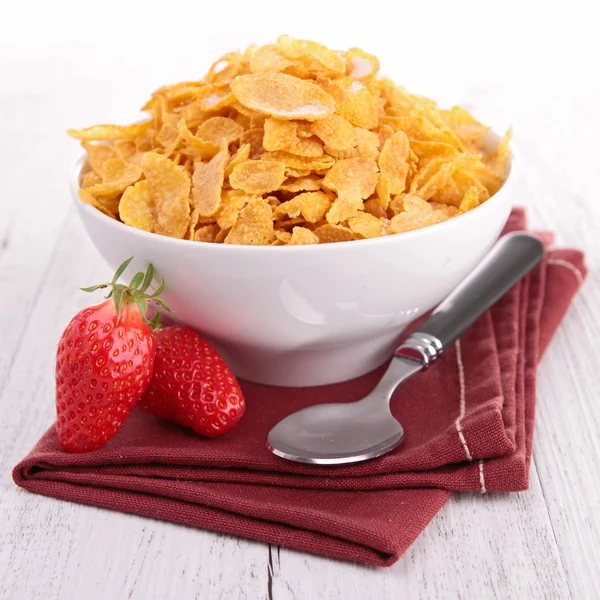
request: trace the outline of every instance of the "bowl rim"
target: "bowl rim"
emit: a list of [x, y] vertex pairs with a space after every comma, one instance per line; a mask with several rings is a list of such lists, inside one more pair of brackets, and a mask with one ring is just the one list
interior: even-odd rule
[[295, 252], [334, 252], [349, 246], [356, 249], [359, 244], [361, 249], [367, 249], [367, 245], [373, 246], [387, 244], [392, 241], [409, 240], [419, 236], [423, 237], [440, 233], [442, 228], [456, 227], [457, 223], [465, 223], [469, 219], [475, 218], [473, 214], [501, 201], [506, 194], [506, 190], [513, 186], [516, 179], [516, 172], [520, 163], [520, 155], [512, 140], [509, 144], [509, 170], [500, 189], [484, 203], [469, 211], [446, 220], [442, 222], [419, 229], [406, 232], [359, 240], [333, 243], [273, 246], [240, 244], [227, 244], [206, 242], [175, 238], [145, 231], [128, 225], [110, 217], [92, 206], [81, 201], [78, 195], [80, 176], [87, 158], [87, 153], [83, 151], [74, 164], [70, 180], [71, 193], [77, 210], [83, 210], [106, 225], [118, 231], [146, 239], [159, 239], [166, 244], [185, 245], [185, 247], [196, 247], [200, 250], [222, 252], [237, 252], [244, 251], [256, 253], [267, 252], [271, 255], [282, 252], [290, 253]]

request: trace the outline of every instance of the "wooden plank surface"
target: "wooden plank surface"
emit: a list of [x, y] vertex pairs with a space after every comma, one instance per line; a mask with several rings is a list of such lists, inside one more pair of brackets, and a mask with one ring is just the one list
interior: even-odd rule
[[[100, 12], [81, 7], [71, 18], [90, 27], [83, 34], [55, 16], [81, 6], [62, 1], [41, 9], [32, 22], [25, 7], [11, 6], [0, 24], [0, 335], [0, 465], [0, 599], [135, 598], [266, 599], [523, 598], [600, 598], [600, 477], [596, 459], [600, 454], [600, 381], [597, 364], [600, 353], [600, 280], [597, 275], [600, 258], [600, 201], [597, 187], [600, 79], [585, 63], [599, 49], [583, 3], [570, 5], [569, 14], [545, 2], [543, 27], [538, 27], [538, 9], [509, 2], [492, 15], [488, 3], [457, 2], [440, 4], [441, 18], [429, 20], [430, 6], [401, 7], [384, 22], [369, 13], [341, 17], [333, 4], [306, 2], [293, 25], [267, 1], [206, 8], [215, 30], [189, 39], [177, 32], [182, 15], [200, 23], [199, 3], [186, 3], [156, 19], [147, 5], [108, 1]], [[516, 494], [454, 496], [399, 562], [389, 569], [367, 568], [240, 539], [30, 495], [14, 486], [9, 472], [51, 423], [53, 416], [53, 348], [67, 320], [89, 300], [77, 288], [106, 278], [108, 270], [85, 235], [72, 208], [67, 175], [79, 150], [63, 133], [66, 127], [137, 118], [135, 110], [152, 89], [165, 82], [198, 77], [218, 53], [253, 40], [270, 40], [282, 32], [312, 37], [342, 48], [358, 44], [379, 54], [385, 71], [415, 91], [430, 94], [445, 103], [462, 101], [495, 125], [513, 124], [521, 158], [521, 199], [534, 226], [557, 231], [557, 244], [584, 247], [591, 273], [540, 367], [537, 417], [530, 491]], [[162, 34], [130, 36], [131, 23], [150, 31], [164, 22]], [[484, 52], [475, 52], [483, 27], [494, 44]], [[418, 28], [406, 25], [398, 37], [398, 22], [422, 24]], [[319, 7], [324, 22], [309, 17]], [[416, 31], [428, 31], [426, 45]], [[568, 19], [578, 13], [577, 29]], [[107, 30], [117, 41], [107, 43]]]

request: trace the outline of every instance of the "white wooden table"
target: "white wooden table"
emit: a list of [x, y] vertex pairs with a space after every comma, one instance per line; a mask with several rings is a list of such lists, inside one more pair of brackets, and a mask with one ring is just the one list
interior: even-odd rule
[[[599, 192], [600, 84], [597, 67], [588, 64], [599, 49], [586, 3], [514, 3], [440, 3], [441, 18], [428, 2], [411, 7], [401, 3], [364, 3], [361, 10], [324, 2], [304, 1], [293, 19], [291, 5], [261, 1], [250, 3], [127, 3], [110, 1], [101, 3], [12, 3], [0, 21], [0, 520], [0, 599], [134, 598], [268, 599], [344, 598], [357, 600], [403, 598], [600, 598], [600, 417], [598, 357], [600, 353]], [[559, 244], [584, 247], [591, 273], [540, 367], [538, 408], [530, 490], [521, 494], [454, 496], [400, 561], [389, 569], [367, 568], [226, 536], [55, 500], [23, 492], [13, 484], [9, 471], [29, 450], [53, 420], [53, 347], [68, 319], [89, 300], [77, 287], [106, 279], [108, 271], [81, 229], [68, 194], [68, 175], [79, 148], [63, 132], [69, 126], [133, 120], [148, 93], [162, 83], [199, 77], [218, 53], [254, 40], [265, 41], [283, 32], [318, 39], [337, 47], [361, 46], [380, 55], [384, 71], [413, 90], [432, 95], [443, 103], [463, 102], [500, 128], [512, 121], [524, 168], [521, 199], [534, 226], [556, 230]]]

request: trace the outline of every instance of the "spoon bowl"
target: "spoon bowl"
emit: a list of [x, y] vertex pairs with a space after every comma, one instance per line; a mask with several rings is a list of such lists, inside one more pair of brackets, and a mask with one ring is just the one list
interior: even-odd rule
[[383, 455], [396, 447], [401, 443], [404, 433], [403, 427], [392, 415], [389, 407], [391, 396], [400, 383], [423, 368], [419, 362], [409, 359], [395, 358], [383, 377], [373, 391], [360, 401], [349, 403], [320, 404], [300, 410], [279, 422], [269, 433], [266, 446], [275, 454], [292, 461], [315, 464], [330, 465], [358, 462]]
[[283, 420], [270, 432], [267, 443], [270, 450], [280, 457], [295, 461], [316, 464], [341, 464], [355, 462], [382, 455], [400, 444], [404, 434], [403, 428], [387, 409], [375, 412], [368, 397], [358, 402], [349, 403], [342, 408], [337, 404], [324, 404], [306, 408]]

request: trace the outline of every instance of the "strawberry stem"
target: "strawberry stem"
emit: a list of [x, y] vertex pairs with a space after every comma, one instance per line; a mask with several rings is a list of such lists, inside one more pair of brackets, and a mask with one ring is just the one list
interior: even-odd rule
[[154, 268], [152, 264], [148, 264], [146, 272], [137, 272], [133, 277], [129, 285], [119, 284], [118, 280], [135, 257], [132, 256], [120, 265], [110, 283], [105, 283], [84, 288], [79, 288], [83, 291], [90, 293], [100, 289], [111, 288], [106, 298], [112, 298], [117, 312], [117, 319], [120, 319], [124, 303], [135, 303], [140, 311], [143, 321], [154, 331], [160, 327], [160, 315], [158, 311], [150, 321], [146, 317], [149, 302], [153, 302], [165, 310], [170, 312], [169, 306], [159, 297], [165, 286], [164, 279], [162, 279], [156, 291], [150, 294], [146, 293], [154, 278]]

